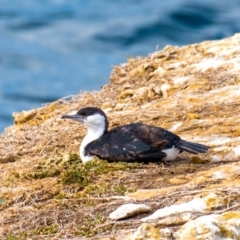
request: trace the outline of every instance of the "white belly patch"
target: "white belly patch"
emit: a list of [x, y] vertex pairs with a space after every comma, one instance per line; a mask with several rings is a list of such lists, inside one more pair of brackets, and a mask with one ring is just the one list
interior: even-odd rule
[[164, 152], [168, 155], [162, 160], [171, 161], [172, 161], [176, 159], [180, 151], [180, 150], [176, 148], [174, 146], [171, 148], [162, 150], [162, 152]]

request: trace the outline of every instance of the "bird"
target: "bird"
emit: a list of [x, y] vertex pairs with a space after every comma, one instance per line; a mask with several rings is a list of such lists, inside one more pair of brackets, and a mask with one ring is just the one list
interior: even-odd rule
[[166, 162], [175, 160], [180, 152], [186, 151], [193, 154], [204, 153], [208, 151], [209, 147], [205, 145], [184, 140], [177, 135], [163, 128], [144, 124], [140, 122], [131, 123], [108, 130], [109, 123], [106, 114], [100, 108], [94, 107], [85, 107], [76, 112], [75, 114], [63, 115], [61, 119], [69, 119], [77, 121], [83, 124], [87, 129], [87, 133], [81, 143], [79, 150], [81, 160], [85, 163], [92, 160], [96, 157], [111, 162], [140, 162], [144, 163], [165, 161]]

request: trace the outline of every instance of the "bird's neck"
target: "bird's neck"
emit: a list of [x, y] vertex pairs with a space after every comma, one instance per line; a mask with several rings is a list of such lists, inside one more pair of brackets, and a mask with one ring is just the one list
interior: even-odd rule
[[99, 127], [88, 127], [88, 130], [86, 135], [83, 139], [79, 150], [81, 159], [85, 164], [88, 161], [93, 160], [94, 156], [86, 155], [85, 151], [85, 147], [90, 143], [98, 139], [103, 135], [105, 131], [105, 127], [97, 126]]

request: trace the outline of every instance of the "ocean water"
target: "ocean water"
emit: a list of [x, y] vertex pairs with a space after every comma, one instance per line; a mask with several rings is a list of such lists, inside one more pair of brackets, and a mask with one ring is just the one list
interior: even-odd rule
[[170, 0], [166, 1], [152, 0], [133, 0], [129, 1], [91, 0], [0, 0], [0, 133], [6, 127], [12, 124], [12, 113], [37, 107], [65, 96], [77, 94], [82, 91], [100, 90], [101, 86], [109, 82], [111, 66], [126, 62], [127, 56], [144, 56], [167, 45], [175, 45], [180, 46], [207, 40], [222, 39], [240, 31], [240, 1], [236, 0], [221, 1], [217, 0]]

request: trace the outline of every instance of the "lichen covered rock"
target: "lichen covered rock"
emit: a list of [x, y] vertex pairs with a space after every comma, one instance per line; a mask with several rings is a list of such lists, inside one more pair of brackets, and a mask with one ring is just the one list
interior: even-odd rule
[[200, 217], [185, 224], [177, 231], [175, 240], [203, 240], [207, 239], [220, 240], [236, 240], [240, 239], [240, 212], [226, 212], [222, 214], [214, 214]]

